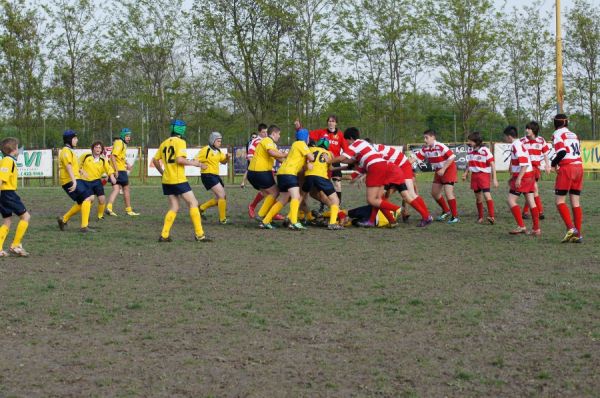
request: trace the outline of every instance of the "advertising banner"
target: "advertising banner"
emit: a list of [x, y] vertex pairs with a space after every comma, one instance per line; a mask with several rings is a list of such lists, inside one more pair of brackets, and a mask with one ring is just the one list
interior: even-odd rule
[[17, 159], [18, 175], [20, 177], [28, 178], [53, 177], [53, 158], [51, 149], [45, 149], [43, 150], [26, 150], [19, 154]]
[[584, 170], [600, 170], [600, 141], [581, 141], [581, 158], [582, 156]]

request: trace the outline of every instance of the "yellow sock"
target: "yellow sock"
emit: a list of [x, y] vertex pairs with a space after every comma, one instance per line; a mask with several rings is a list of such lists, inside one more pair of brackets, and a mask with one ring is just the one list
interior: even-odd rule
[[304, 216], [306, 216], [304, 211], [303, 210], [299, 210], [298, 214], [298, 218], [302, 219], [306, 217]]
[[81, 205], [77, 204], [76, 204], [72, 206], [72, 207], [63, 217], [63, 222], [67, 223], [70, 219], [73, 216], [78, 213], [81, 209]]
[[266, 216], [270, 209], [273, 205], [275, 203], [276, 199], [275, 197], [271, 195], [267, 195], [264, 200], [263, 204], [260, 209], [258, 213], [258, 216], [262, 218]]
[[270, 224], [272, 221], [273, 217], [278, 214], [278, 212], [282, 209], [284, 205], [281, 202], [277, 201], [276, 203], [272, 205], [270, 209], [266, 215], [263, 219], [263, 223], [266, 224]]
[[331, 205], [330, 207], [330, 211], [329, 224], [336, 224], [339, 210], [339, 205]]
[[219, 216], [219, 220], [222, 221], [226, 219], [226, 212], [227, 206], [226, 199], [219, 199], [218, 202], [218, 208]]
[[176, 218], [177, 213], [171, 210], [169, 210], [165, 215], [163, 228], [161, 233], [161, 237], [165, 238], [165, 239], [169, 237], [170, 231], [171, 228]]
[[0, 226], [0, 250], [2, 250], [3, 245], [6, 238], [9, 232], [9, 227], [5, 225], [1, 225], [3, 226]]
[[11, 247], [15, 247], [20, 245], [23, 237], [28, 227], [29, 223], [26, 221], [20, 220], [17, 226], [14, 239], [12, 244]]
[[300, 202], [298, 199], [291, 199], [290, 203], [290, 207], [289, 218], [291, 224], [296, 224], [298, 221], [298, 217]]
[[199, 209], [203, 212], [207, 210], [208, 208], [212, 207], [217, 206], [218, 203], [217, 200], [213, 198], [207, 201], [200, 205]]
[[126, 213], [131, 212], [132, 212], [132, 207], [126, 207], [125, 210]]
[[312, 213], [311, 211], [310, 211], [306, 213], [306, 219], [309, 221], [311, 221], [315, 219], [315, 218]]
[[199, 237], [203, 236], [204, 234], [201, 222], [201, 218], [199, 209], [196, 207], [192, 207], [189, 212], [192, 222], [194, 229], [195, 234], [198, 238]]
[[81, 205], [81, 228], [85, 228], [88, 226], [89, 222], [89, 217], [91, 209], [91, 201], [87, 200], [85, 200]]
[[104, 211], [106, 207], [106, 204], [98, 204], [97, 212], [97, 216], [98, 218], [102, 218], [104, 215]]
[[113, 205], [112, 203], [109, 203], [106, 205], [106, 209], [111, 212], [113, 211]]

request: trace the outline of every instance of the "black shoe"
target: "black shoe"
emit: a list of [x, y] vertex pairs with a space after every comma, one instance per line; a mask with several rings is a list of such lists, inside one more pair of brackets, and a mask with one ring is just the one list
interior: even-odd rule
[[93, 233], [97, 232], [97, 230], [87, 227], [83, 227], [78, 230], [82, 233]]
[[57, 220], [59, 228], [62, 231], [64, 231], [65, 228], [67, 224], [68, 223], [64, 222], [62, 217], [57, 217]]
[[201, 235], [203, 236], [196, 236], [195, 239], [196, 241], [206, 243], [214, 241], [210, 238], [206, 237], [206, 235]]
[[161, 235], [158, 240], [158, 242], [172, 242], [172, 241], [171, 237], [163, 238]]
[[545, 216], [542, 212], [540, 215], [539, 213], [539, 218], [540, 220], [544, 220], [545, 218]]

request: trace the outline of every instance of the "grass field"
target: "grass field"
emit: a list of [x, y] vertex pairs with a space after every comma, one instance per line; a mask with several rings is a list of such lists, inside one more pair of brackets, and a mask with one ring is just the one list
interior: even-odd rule
[[[332, 396], [424, 397], [453, 396], [600, 396], [600, 181], [587, 181], [584, 196], [584, 244], [559, 244], [565, 229], [553, 206], [552, 183], [541, 184], [546, 210], [542, 238], [507, 235], [514, 224], [506, 206], [504, 185], [495, 192], [498, 224], [477, 226], [473, 196], [464, 183], [457, 186], [461, 223], [453, 226], [437, 223], [426, 229], [415, 228], [416, 219], [395, 229], [349, 229], [338, 232], [315, 228], [299, 233], [286, 230], [262, 231], [245, 216], [245, 206], [255, 191], [229, 187], [231, 225], [217, 225], [214, 209], [204, 224], [207, 234], [216, 239], [212, 244], [195, 243], [186, 209], [180, 212], [172, 231], [173, 243], [157, 244], [166, 204], [159, 187], [133, 187], [133, 202], [140, 218], [112, 218], [98, 224], [98, 234], [78, 234], [78, 215], [65, 232], [59, 232], [54, 219], [71, 205], [60, 188], [29, 188], [19, 191], [33, 217], [24, 245], [33, 255], [25, 259], [0, 259], [0, 397], [99, 396], [229, 397]], [[346, 186], [344, 201], [350, 205], [362, 205], [364, 192]], [[194, 187], [200, 200], [209, 198], [203, 188]], [[424, 195], [429, 207], [437, 212], [428, 196]], [[114, 208], [122, 214], [122, 202]]]

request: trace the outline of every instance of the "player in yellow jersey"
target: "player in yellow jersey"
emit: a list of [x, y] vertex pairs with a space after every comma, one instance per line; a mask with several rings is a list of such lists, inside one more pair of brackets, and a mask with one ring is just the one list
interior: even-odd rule
[[306, 169], [304, 182], [302, 188], [302, 199], [304, 200], [309, 193], [314, 190], [318, 192], [322, 192], [326, 198], [321, 195], [324, 204], [330, 207], [330, 215], [328, 229], [333, 230], [344, 229], [337, 221], [339, 210], [339, 197], [336, 193], [335, 187], [328, 177], [329, 167], [333, 158], [332, 153], [328, 150], [329, 146], [329, 141], [326, 136], [317, 141], [317, 143], [309, 148], [312, 153], [314, 158], [314, 162], [311, 167]]
[[111, 160], [111, 164], [115, 172], [116, 183], [113, 185], [113, 189], [109, 197], [107, 206], [106, 207], [106, 214], [113, 216], [117, 215], [113, 210], [113, 205], [121, 189], [122, 189], [125, 206], [125, 211], [128, 216], [138, 216], [139, 213], [134, 212], [131, 206], [131, 201], [130, 197], [131, 193], [129, 183], [128, 172], [132, 169], [132, 165], [128, 164], [126, 160], [127, 145], [131, 142], [131, 131], [127, 128], [122, 128], [119, 138], [114, 141], [110, 158]]
[[276, 159], [284, 159], [288, 155], [278, 150], [276, 144], [280, 137], [280, 129], [276, 125], [272, 125], [267, 128], [268, 136], [262, 139], [256, 148], [255, 154], [250, 163], [248, 170], [248, 180], [254, 188], [262, 192], [265, 198], [264, 202], [255, 218], [260, 223], [275, 202], [279, 192], [273, 174], [273, 167]]
[[68, 130], [63, 133], [64, 146], [60, 151], [58, 156], [59, 164], [59, 179], [62, 187], [72, 200], [76, 202], [66, 214], [57, 218], [59, 229], [63, 231], [71, 217], [80, 212], [81, 212], [81, 219], [80, 232], [84, 233], [96, 231], [88, 227], [90, 210], [93, 198], [93, 194], [85, 181], [81, 179], [78, 160], [73, 150], [77, 146], [78, 140], [77, 133], [72, 130]]
[[91, 146], [91, 153], [86, 153], [80, 156], [79, 161], [81, 177], [87, 183], [91, 190], [98, 200], [97, 219], [104, 220], [104, 212], [106, 204], [106, 199], [102, 179], [103, 175], [107, 175], [113, 185], [116, 184], [116, 177], [113, 175], [114, 171], [109, 161], [104, 156], [105, 149], [102, 141], [96, 141]]
[[289, 221], [289, 228], [293, 230], [302, 230], [306, 229], [302, 224], [298, 222], [298, 215], [301, 199], [298, 175], [303, 169], [307, 161], [314, 161], [314, 156], [310, 151], [307, 144], [309, 136], [309, 131], [305, 129], [301, 129], [296, 132], [296, 140], [292, 145], [287, 157], [278, 170], [277, 175], [278, 188], [280, 193], [278, 200], [271, 208], [263, 219], [261, 224], [261, 228], [270, 229], [274, 228], [271, 223], [274, 216], [290, 201], [290, 211], [288, 215]]
[[[22, 247], [21, 241], [28, 227], [30, 219], [30, 215], [16, 192], [18, 171], [17, 167], [18, 145], [18, 139], [10, 137], [0, 141], [0, 149], [4, 157], [0, 161], [0, 213], [3, 218], [3, 223], [0, 227], [0, 257], [14, 256], [21, 257], [26, 257], [30, 254]], [[11, 218], [14, 213], [20, 218], [12, 244], [7, 252], [2, 249], [11, 225]]]
[[207, 166], [201, 175], [201, 179], [204, 186], [207, 190], [214, 192], [215, 198], [211, 199], [200, 205], [199, 209], [202, 215], [209, 207], [218, 206], [219, 220], [220, 224], [227, 224], [226, 210], [227, 206], [226, 199], [226, 195], [223, 182], [219, 175], [219, 164], [225, 164], [229, 161], [231, 154], [226, 154], [221, 151], [222, 139], [222, 135], [218, 132], [212, 132], [209, 136], [209, 145], [202, 148], [198, 153], [195, 159]]
[[201, 242], [208, 242], [212, 240], [207, 238], [204, 233], [201, 222], [201, 218], [197, 200], [189, 184], [185, 175], [185, 166], [194, 166], [205, 170], [206, 166], [196, 160], [188, 160], [187, 157], [185, 137], [186, 125], [184, 121], [180, 120], [173, 120], [170, 125], [171, 137], [163, 141], [152, 161], [156, 168], [162, 176], [162, 184], [163, 194], [168, 196], [169, 204], [169, 210], [165, 216], [163, 228], [160, 236], [158, 242], [171, 242], [170, 231], [179, 210], [179, 201], [181, 197], [185, 201], [189, 208], [189, 212], [195, 232], [195, 240]]

